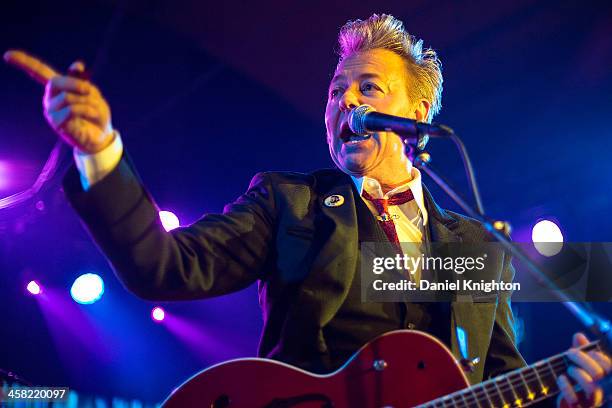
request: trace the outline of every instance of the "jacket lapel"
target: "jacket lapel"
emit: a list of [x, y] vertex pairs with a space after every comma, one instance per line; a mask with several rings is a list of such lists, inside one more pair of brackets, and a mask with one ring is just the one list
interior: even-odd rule
[[[321, 328], [328, 323], [336, 313], [346, 298], [357, 268], [358, 252], [358, 233], [355, 197], [353, 193], [354, 187], [350, 177], [338, 171], [318, 174], [317, 180], [316, 191], [318, 198], [319, 213], [316, 221], [326, 232], [325, 236], [320, 236], [320, 249], [312, 264], [311, 272], [303, 284], [304, 295], [313, 298], [308, 301], [313, 301], [321, 305], [319, 316], [319, 323]], [[326, 202], [332, 196], [340, 196], [344, 201], [342, 205], [333, 206]]]
[[[315, 181], [313, 192], [316, 198], [314, 224], [315, 233], [309, 250], [311, 257], [304, 267], [310, 272], [301, 283], [297, 292], [297, 297], [290, 308], [285, 323], [282, 336], [287, 340], [283, 342], [284, 349], [280, 354], [286, 356], [300, 356], [304, 361], [292, 363], [308, 367], [313, 360], [312, 371], [318, 371], [317, 359], [326, 359], [327, 347], [321, 330], [334, 316], [346, 298], [357, 268], [358, 248], [357, 219], [351, 178], [343, 173], [332, 170], [325, 170], [314, 173]], [[341, 205], [325, 200], [334, 195], [343, 201]]]
[[459, 220], [453, 217], [446, 211], [437, 205], [427, 188], [423, 185], [423, 192], [425, 204], [427, 208], [430, 222], [429, 230], [431, 242], [461, 242], [462, 238], [455, 232], [459, 224]]

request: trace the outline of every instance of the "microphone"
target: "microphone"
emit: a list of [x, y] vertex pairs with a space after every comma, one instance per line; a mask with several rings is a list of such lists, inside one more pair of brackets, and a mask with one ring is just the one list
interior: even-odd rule
[[378, 112], [371, 106], [365, 104], [352, 109], [348, 118], [348, 124], [352, 132], [358, 135], [363, 136], [380, 131], [391, 131], [403, 137], [407, 143], [415, 144], [422, 150], [430, 137], [439, 138], [449, 137], [454, 133], [452, 129], [444, 125], [430, 124], [406, 118], [385, 114]]

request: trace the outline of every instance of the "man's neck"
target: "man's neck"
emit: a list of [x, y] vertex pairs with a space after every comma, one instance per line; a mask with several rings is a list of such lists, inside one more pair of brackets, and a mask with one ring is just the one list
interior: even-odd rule
[[409, 182], [413, 179], [411, 172], [411, 168], [407, 169], [401, 169], [404, 171], [390, 172], [382, 172], [384, 173], [373, 172], [363, 175], [365, 176], [377, 180], [381, 187], [383, 194], [385, 194], [394, 189]]
[[409, 178], [404, 180], [398, 183], [387, 184], [379, 181], [383, 194], [386, 194], [394, 189], [411, 181], [412, 177]]

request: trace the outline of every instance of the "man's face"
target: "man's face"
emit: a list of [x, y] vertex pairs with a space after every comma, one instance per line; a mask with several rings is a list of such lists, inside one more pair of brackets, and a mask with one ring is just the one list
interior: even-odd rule
[[409, 77], [404, 60], [398, 55], [386, 49], [376, 49], [359, 53], [344, 59], [338, 66], [329, 87], [325, 118], [327, 133], [327, 140], [332, 158], [336, 165], [346, 173], [358, 176], [381, 172], [381, 165], [392, 171], [399, 166], [406, 166], [406, 158], [404, 154], [404, 146], [401, 140], [396, 134], [388, 132], [379, 132], [365, 139], [353, 135], [349, 128], [347, 120], [351, 109], [362, 104], [369, 104], [378, 112], [404, 117], [415, 118], [415, 112], [408, 96]]

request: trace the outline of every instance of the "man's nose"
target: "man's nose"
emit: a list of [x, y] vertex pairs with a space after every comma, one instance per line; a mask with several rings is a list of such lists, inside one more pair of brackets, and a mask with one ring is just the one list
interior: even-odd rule
[[339, 107], [340, 111], [345, 112], [349, 111], [353, 109], [361, 104], [356, 94], [350, 90], [346, 90], [342, 96], [339, 101]]

